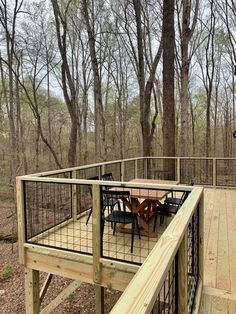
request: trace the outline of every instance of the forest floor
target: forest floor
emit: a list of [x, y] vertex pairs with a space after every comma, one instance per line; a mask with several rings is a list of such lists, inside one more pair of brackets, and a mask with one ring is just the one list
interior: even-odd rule
[[[18, 242], [12, 243], [2, 240], [0, 242], [0, 314], [25, 314], [24, 293], [24, 268], [18, 262]], [[95, 313], [95, 293], [92, 285], [83, 283], [65, 302], [57, 307], [52, 313], [58, 314], [91, 313]], [[0, 234], [1, 238], [7, 235], [16, 233], [17, 227], [14, 212], [14, 204], [7, 202], [0, 202]], [[41, 308], [43, 308], [61, 292], [72, 280], [57, 276], [53, 276], [53, 278], [43, 302]], [[120, 296], [120, 292], [112, 290], [105, 290], [105, 311], [107, 314]], [[40, 277], [40, 283], [42, 284], [47, 274], [41, 272]]]

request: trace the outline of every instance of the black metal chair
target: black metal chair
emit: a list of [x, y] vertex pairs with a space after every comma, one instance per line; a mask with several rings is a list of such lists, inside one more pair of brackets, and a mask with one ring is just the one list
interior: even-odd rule
[[189, 193], [189, 192], [184, 191], [186, 192], [183, 192], [178, 204], [166, 204], [166, 203], [159, 205], [156, 206], [154, 212], [155, 217], [154, 222], [153, 230], [154, 232], [156, 228], [157, 216], [160, 215], [160, 224], [163, 224], [164, 220], [164, 216], [169, 215], [175, 215], [178, 211], [187, 198]]
[[[170, 205], [174, 205], [178, 206], [181, 202], [181, 196], [180, 198], [178, 197], [174, 197], [173, 194], [173, 190], [171, 196], [172, 197], [169, 197], [167, 196], [164, 202], [164, 204]], [[194, 184], [193, 180], [190, 180], [189, 184], [187, 184], [193, 186]]]
[[110, 171], [109, 173], [105, 173], [101, 175], [101, 179], [105, 181], [114, 181], [114, 178], [112, 173]]
[[[103, 201], [104, 210], [106, 207], [111, 210], [109, 211], [112, 212], [115, 205], [116, 207], [116, 205], [120, 206], [119, 202], [111, 196], [110, 197], [108, 193]], [[101, 175], [101, 179], [105, 181], [114, 181], [114, 178], [112, 173], [110, 171], [109, 173], [105, 173]], [[111, 188], [108, 186], [106, 187], [103, 188], [107, 190], [108, 190]]]
[[169, 180], [173, 179], [173, 175], [171, 171], [167, 170], [161, 170], [158, 169], [154, 170], [154, 179], [163, 180]]
[[125, 200], [130, 203], [130, 195], [129, 191], [110, 191], [104, 190], [103, 192], [102, 190], [103, 196], [102, 200], [106, 200], [106, 196], [108, 195], [118, 203], [123, 203], [123, 206], [117, 206], [117, 209], [114, 208], [114, 209], [111, 213], [106, 216], [105, 213], [106, 205], [105, 207], [103, 203], [103, 217], [102, 222], [103, 220], [102, 234], [104, 231], [105, 221], [110, 222], [112, 225], [113, 231], [113, 235], [115, 235], [117, 222], [118, 223], [123, 224], [130, 224], [132, 225], [131, 230], [131, 253], [133, 253], [134, 236], [135, 232], [135, 226], [137, 227], [138, 235], [140, 240], [140, 232], [138, 224], [138, 218], [137, 220], [138, 215], [137, 213], [126, 211]]
[[[92, 212], [92, 187], [90, 184], [88, 187], [88, 192], [91, 199], [91, 206], [88, 217], [87, 216], [86, 225], [87, 225], [91, 216]], [[99, 176], [92, 176], [94, 177], [89, 177], [88, 180], [99, 180]]]

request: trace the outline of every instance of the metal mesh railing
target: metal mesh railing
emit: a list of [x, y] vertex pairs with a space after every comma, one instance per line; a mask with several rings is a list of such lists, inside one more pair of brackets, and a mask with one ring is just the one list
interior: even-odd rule
[[98, 166], [94, 167], [90, 167], [82, 169], [77, 170], [76, 173], [76, 177], [79, 179], [87, 179], [91, 177], [99, 176], [100, 174], [100, 167]]
[[177, 265], [178, 261], [177, 256], [176, 256], [168, 272], [164, 282], [160, 291], [157, 298], [151, 313], [154, 314], [173, 314], [178, 313], [178, 293], [177, 295], [178, 290], [178, 286], [177, 271], [178, 267]]
[[115, 162], [117, 163], [106, 164], [105, 167], [104, 173], [112, 173], [113, 177], [115, 181], [120, 181], [121, 179], [121, 162]]
[[180, 163], [180, 183], [184, 184], [188, 184], [193, 183], [199, 185], [213, 185], [213, 160], [211, 159], [189, 159], [181, 158]]
[[193, 308], [194, 300], [196, 293], [199, 271], [199, 209], [198, 207], [196, 211], [194, 214], [188, 227], [187, 242], [187, 273], [188, 295], [188, 313], [191, 313]]
[[230, 186], [235, 187], [236, 185], [236, 160], [234, 159], [217, 159], [216, 162], [216, 185], [219, 186]]
[[133, 160], [129, 161], [125, 161], [124, 164], [124, 169], [123, 180], [125, 181], [129, 181], [135, 178], [135, 161]]
[[[56, 248], [64, 250], [80, 252], [88, 254], [92, 254], [92, 219], [90, 219], [92, 207], [92, 192], [91, 185], [79, 185], [58, 183], [40, 182], [25, 181], [25, 215], [26, 237], [26, 242], [36, 244], [43, 246]], [[73, 197], [74, 191], [78, 192]]]

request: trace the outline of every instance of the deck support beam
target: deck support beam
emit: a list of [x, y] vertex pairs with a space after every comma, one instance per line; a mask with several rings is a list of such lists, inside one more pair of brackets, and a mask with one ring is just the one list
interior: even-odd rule
[[40, 313], [41, 314], [47, 314], [51, 313], [54, 309], [68, 298], [81, 284], [82, 282], [78, 280], [75, 280], [66, 287], [62, 292], [45, 307]]
[[49, 286], [51, 282], [51, 280], [53, 276], [53, 274], [48, 274], [46, 279], [40, 292], [40, 304], [41, 304], [47, 291]]
[[26, 309], [26, 314], [38, 314], [40, 311], [40, 306], [39, 287], [39, 271], [33, 269], [27, 268], [25, 268], [25, 295], [26, 305], [25, 303]]

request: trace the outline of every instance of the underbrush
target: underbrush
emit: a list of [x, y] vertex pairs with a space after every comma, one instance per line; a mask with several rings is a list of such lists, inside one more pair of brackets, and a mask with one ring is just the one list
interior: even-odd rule
[[14, 199], [13, 191], [13, 187], [8, 184], [1, 179], [0, 180], [0, 200], [3, 201], [13, 201]]
[[0, 263], [0, 280], [6, 279], [10, 278], [13, 273], [14, 266], [12, 264], [8, 264], [2, 265]]

